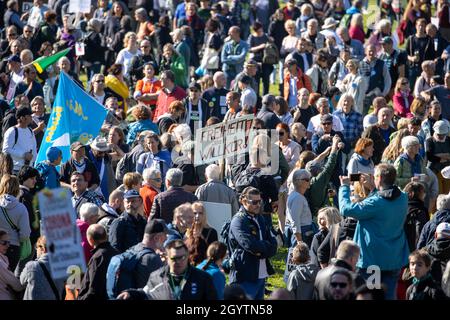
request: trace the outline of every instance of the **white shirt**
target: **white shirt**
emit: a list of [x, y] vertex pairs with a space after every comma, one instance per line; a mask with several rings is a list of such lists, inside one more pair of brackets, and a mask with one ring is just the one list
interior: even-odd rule
[[242, 93], [240, 101], [241, 103], [241, 107], [244, 107], [244, 105], [255, 107], [257, 101], [257, 97], [255, 91], [250, 87], [248, 87], [242, 91]]
[[[259, 274], [258, 279], [264, 279], [268, 278], [269, 275], [268, 275], [266, 263], [266, 259], [262, 258], [263, 259], [259, 259]], [[254, 217], [250, 215], [251, 219], [258, 225], [259, 233], [260, 240], [264, 240], [263, 239], [261, 228], [258, 222]]]
[[[320, 123], [321, 115], [319, 114], [311, 118], [308, 124], [307, 131], [310, 132], [315, 133], [319, 132], [321, 121]], [[333, 121], [332, 130], [342, 132], [344, 129], [342, 124], [339, 118], [334, 115], [332, 115], [333, 117]]]
[[124, 66], [124, 75], [128, 77], [131, 66], [131, 61], [134, 56], [142, 55], [141, 51], [139, 50], [138, 49], [136, 53], [131, 53], [126, 47], [119, 52], [116, 60], [115, 63], [123, 64]]
[[25, 160], [23, 155], [31, 150], [33, 155], [30, 165], [32, 166], [35, 159], [37, 155], [36, 146], [36, 140], [34, 134], [30, 128], [22, 128], [16, 127], [18, 131], [17, 143], [14, 145], [15, 137], [15, 126], [8, 129], [5, 133], [3, 144], [2, 151], [3, 152], [10, 154], [13, 160], [14, 167], [14, 171], [19, 171], [24, 164]]

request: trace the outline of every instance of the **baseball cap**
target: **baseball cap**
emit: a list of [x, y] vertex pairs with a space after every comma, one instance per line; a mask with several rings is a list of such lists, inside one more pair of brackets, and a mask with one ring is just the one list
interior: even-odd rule
[[255, 60], [252, 59], [248, 60], [245, 64], [245, 66], [257, 66], [258, 64]]
[[76, 151], [84, 147], [84, 145], [79, 141], [75, 141], [77, 142], [72, 143], [70, 147], [71, 152], [72, 151]]
[[164, 220], [160, 219], [151, 219], [146, 225], [144, 233], [149, 235], [154, 234], [165, 232], [168, 232], [168, 229]]
[[393, 43], [393, 41], [391, 37], [390, 36], [386, 36], [382, 38], [380, 42], [380, 43], [384, 44], [389, 43]]
[[21, 63], [21, 60], [19, 56], [17, 55], [14, 55], [10, 56], [7, 60], [7, 62], [16, 62]]
[[433, 127], [434, 131], [438, 134], [447, 135], [449, 131], [449, 129], [447, 123], [441, 120], [440, 120], [436, 122]]
[[188, 89], [196, 89], [200, 91], [201, 91], [201, 87], [200, 84], [194, 81], [190, 83]]
[[436, 233], [441, 236], [446, 238], [450, 238], [450, 223], [444, 222], [443, 222], [439, 224], [436, 229]]
[[275, 96], [270, 94], [267, 94], [263, 96], [262, 100], [262, 104], [267, 106], [271, 106], [276, 100], [275, 101]]
[[124, 195], [124, 199], [130, 199], [132, 198], [141, 197], [139, 193], [136, 190], [132, 189], [127, 191], [126, 191]]
[[321, 122], [322, 124], [327, 123], [332, 123], [333, 121], [333, 116], [330, 114], [326, 114], [321, 116]]
[[62, 151], [59, 148], [55, 147], [51, 146], [53, 147], [48, 148], [46, 154], [47, 160], [51, 162], [53, 162], [58, 159], [59, 156], [62, 155]]

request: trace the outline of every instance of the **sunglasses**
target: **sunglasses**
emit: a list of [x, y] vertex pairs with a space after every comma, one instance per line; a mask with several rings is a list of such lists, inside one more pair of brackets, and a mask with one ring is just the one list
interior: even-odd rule
[[332, 288], [336, 288], [338, 287], [342, 289], [347, 287], [348, 285], [347, 283], [337, 282], [334, 282], [330, 283], [330, 284]]
[[201, 211], [196, 211], [195, 210], [194, 215], [203, 215], [203, 212]]
[[406, 82], [402, 82], [401, 84], [404, 85], [408, 85], [410, 83]]
[[140, 47], [145, 49], [146, 48], [150, 48], [150, 46], [142, 46]]
[[11, 33], [13, 34], [8, 34], [8, 36], [17, 36], [17, 34], [15, 33]]
[[260, 205], [262, 201], [263, 200], [253, 200], [247, 199], [248, 203], [252, 205]]
[[102, 80], [97, 80], [94, 82], [99, 83], [103, 83], [106, 81]]
[[153, 178], [151, 179], [157, 182], [161, 182], [162, 180], [162, 178]]
[[324, 126], [328, 126], [333, 124], [330, 122], [326, 122], [328, 123], [323, 123]]
[[303, 178], [305, 179], [300, 179], [300, 180], [308, 182], [310, 182], [310, 179], [308, 178]]
[[285, 132], [284, 131], [280, 131], [278, 132], [279, 136], [284, 136]]
[[11, 242], [8, 240], [0, 240], [0, 245], [6, 246], [10, 245]]
[[181, 261], [183, 261], [186, 257], [186, 255], [181, 256], [169, 257], [170, 260], [174, 262]]

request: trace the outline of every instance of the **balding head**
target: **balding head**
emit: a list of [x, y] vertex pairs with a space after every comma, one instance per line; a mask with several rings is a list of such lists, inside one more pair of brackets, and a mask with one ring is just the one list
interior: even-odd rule
[[108, 241], [108, 236], [106, 230], [102, 225], [98, 224], [93, 224], [88, 227], [86, 234], [89, 244], [94, 248], [103, 243]]
[[224, 73], [220, 71], [219, 71], [215, 73], [213, 77], [214, 85], [215, 87], [221, 89], [219, 88], [224, 88], [226, 84], [226, 77]]

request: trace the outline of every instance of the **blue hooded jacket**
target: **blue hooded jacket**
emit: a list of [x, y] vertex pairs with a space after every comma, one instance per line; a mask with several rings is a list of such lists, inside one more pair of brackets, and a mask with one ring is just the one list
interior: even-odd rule
[[352, 203], [350, 199], [350, 188], [347, 184], [339, 188], [339, 206], [341, 215], [345, 217], [352, 217], [359, 220], [355, 231], [354, 240], [361, 249], [360, 257], [356, 266], [365, 269], [372, 265], [376, 265], [383, 271], [391, 271], [400, 269], [408, 263], [409, 248], [404, 230], [404, 225], [408, 211], [408, 196], [396, 186], [385, 190], [372, 192], [365, 200], [357, 203]]
[[35, 168], [38, 170], [45, 184], [45, 187], [51, 189], [59, 188], [60, 186], [60, 175], [55, 166], [50, 164], [49, 160], [45, 160], [37, 164]]

